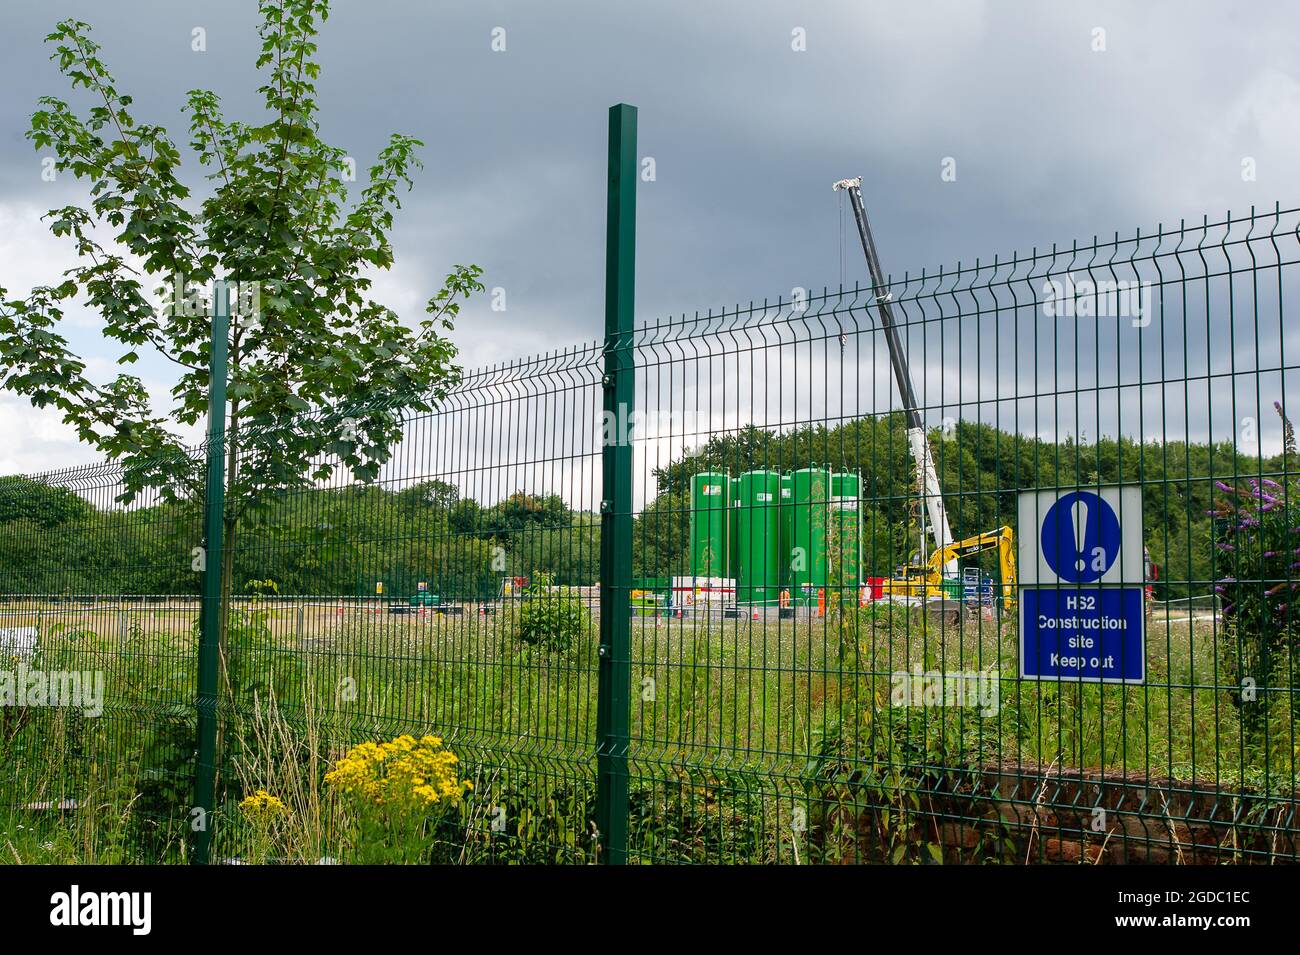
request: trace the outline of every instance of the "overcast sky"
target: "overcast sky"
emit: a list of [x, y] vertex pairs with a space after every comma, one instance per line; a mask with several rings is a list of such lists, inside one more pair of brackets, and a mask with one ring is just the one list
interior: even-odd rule
[[[506, 311], [492, 311], [486, 295], [463, 311], [454, 336], [468, 368], [595, 338], [603, 325], [606, 108], [620, 100], [640, 107], [640, 154], [654, 159], [655, 179], [639, 186], [637, 309], [640, 320], [865, 279], [860, 253], [841, 258], [842, 220], [832, 181], [859, 174], [885, 267], [895, 274], [1142, 227], [1296, 201], [1300, 149], [1300, 5], [1283, 2], [820, 2], [493, 3], [337, 0], [320, 38], [322, 121], [326, 138], [350, 151], [363, 169], [394, 130], [425, 139], [424, 169], [397, 220], [395, 268], [378, 283], [383, 300], [414, 320], [453, 262], [479, 263], [489, 286], [505, 290]], [[217, 90], [230, 117], [252, 118], [259, 108], [254, 0], [6, 0], [0, 15], [0, 283], [13, 295], [56, 278], [72, 262], [67, 245], [48, 236], [41, 213], [82, 196], [69, 176], [43, 183], [40, 158], [23, 135], [39, 95], [70, 95], [41, 41], [56, 20], [67, 15], [90, 21], [122, 91], [134, 95], [137, 119], [165, 124], [184, 142], [183, 94], [196, 86]], [[0, 395], [0, 473], [36, 471], [95, 459], [52, 414], [32, 412], [22, 398]], [[70, 336], [94, 369], [109, 374], [116, 354], [96, 337], [93, 316], [79, 315]], [[167, 364], [148, 360], [137, 367], [160, 399], [171, 385]], [[1242, 181], [1244, 158], [1255, 160], [1255, 181]], [[205, 31], [206, 51], [192, 50], [195, 28]], [[505, 29], [505, 51], [491, 49], [497, 27]], [[955, 181], [940, 176], [947, 157], [955, 160]], [[189, 184], [203, 186], [191, 163]]]

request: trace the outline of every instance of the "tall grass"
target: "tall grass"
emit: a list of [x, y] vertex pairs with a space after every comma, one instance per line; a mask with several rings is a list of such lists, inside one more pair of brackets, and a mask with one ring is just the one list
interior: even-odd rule
[[[1143, 686], [1019, 682], [1015, 627], [989, 619], [944, 624], [904, 610], [884, 607], [809, 620], [634, 619], [631, 771], [635, 838], [645, 858], [787, 858], [800, 847], [789, 826], [816, 762], [833, 739], [836, 758], [922, 773], [983, 765], [1050, 767], [1210, 781], [1226, 794], [1244, 788], [1290, 794], [1294, 789], [1296, 745], [1290, 707], [1276, 694], [1262, 734], [1245, 729], [1234, 693], [1216, 663], [1227, 635], [1212, 622], [1152, 621], [1148, 639], [1148, 682]], [[227, 665], [234, 693], [220, 704], [226, 754], [216, 828], [219, 857], [308, 863], [349, 857], [344, 811], [321, 781], [331, 762], [354, 744], [404, 733], [441, 735], [458, 754], [475, 790], [439, 828], [433, 855], [441, 861], [592, 861], [597, 841], [591, 830], [596, 743], [597, 635], [590, 627], [560, 651], [519, 642], [508, 610], [492, 617], [388, 617], [305, 604], [297, 607], [241, 610]], [[161, 612], [102, 608], [62, 615], [44, 628], [35, 667], [104, 670], [106, 709], [97, 719], [59, 708], [0, 712], [0, 859], [7, 861], [182, 861], [190, 822], [196, 608], [177, 606]], [[901, 711], [890, 702], [894, 673], [914, 669], [996, 673], [1001, 705], [995, 716], [953, 707]], [[271, 834], [251, 830], [240, 817], [237, 800], [258, 788], [273, 792], [290, 810]]]

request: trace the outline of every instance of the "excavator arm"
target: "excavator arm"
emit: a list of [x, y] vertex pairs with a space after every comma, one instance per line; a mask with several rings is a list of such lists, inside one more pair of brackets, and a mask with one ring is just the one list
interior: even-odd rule
[[1003, 603], [1008, 610], [1014, 606], [1014, 598], [1017, 582], [1014, 532], [1008, 525], [951, 543], [931, 554], [928, 564], [930, 575], [935, 578], [941, 578], [948, 566], [955, 566], [960, 558], [968, 557], [994, 548], [998, 549]]

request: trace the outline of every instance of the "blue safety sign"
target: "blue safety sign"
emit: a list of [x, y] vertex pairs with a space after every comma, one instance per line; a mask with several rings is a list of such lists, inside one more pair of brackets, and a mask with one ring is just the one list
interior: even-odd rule
[[1139, 587], [1110, 588], [1092, 587], [1024, 588], [1021, 593], [1021, 677], [1028, 679], [1053, 679], [1098, 682], [1143, 683], [1145, 675], [1145, 657], [1143, 589]]
[[1020, 493], [1018, 504], [1020, 636], [1020, 674], [1023, 679], [1140, 683], [1145, 679], [1145, 564], [1140, 486], [1038, 489]]
[[1062, 496], [1049, 508], [1042, 521], [1041, 542], [1043, 559], [1062, 581], [1073, 583], [1090, 583], [1099, 580], [1119, 557], [1121, 546], [1120, 522], [1113, 508], [1099, 494], [1089, 491], [1075, 491]]

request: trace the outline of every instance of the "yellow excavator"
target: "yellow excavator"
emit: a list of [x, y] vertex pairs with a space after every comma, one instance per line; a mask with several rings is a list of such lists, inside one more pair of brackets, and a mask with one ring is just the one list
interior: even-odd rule
[[1002, 598], [1004, 610], [1014, 610], [1017, 580], [1014, 532], [1008, 525], [1003, 527], [950, 543], [932, 552], [926, 563], [905, 566], [882, 583], [882, 595], [914, 598], [922, 600], [942, 598], [946, 596], [945, 583], [960, 583], [960, 578], [945, 576], [945, 568], [956, 565], [957, 560], [996, 548], [999, 556]]

